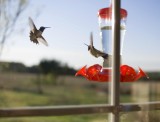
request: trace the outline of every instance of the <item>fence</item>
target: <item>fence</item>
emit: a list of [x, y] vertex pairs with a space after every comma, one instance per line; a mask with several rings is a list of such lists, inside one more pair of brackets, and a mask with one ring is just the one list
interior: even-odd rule
[[156, 110], [160, 110], [160, 103], [158, 102], [150, 102], [150, 103], [132, 104], [122, 104], [118, 106], [117, 107], [105, 104], [87, 105], [80, 105], [72, 106], [74, 105], [64, 106], [57, 106], [39, 107], [33, 107], [15, 108], [1, 108], [0, 111], [0, 117], [17, 117], [34, 116], [56, 116], [73, 115], [86, 114], [103, 113], [108, 113], [125, 112], [141, 111]]

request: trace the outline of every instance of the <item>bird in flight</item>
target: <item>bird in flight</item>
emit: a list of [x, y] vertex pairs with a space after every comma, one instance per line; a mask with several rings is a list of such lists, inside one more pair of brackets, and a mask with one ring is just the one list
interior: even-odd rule
[[96, 49], [93, 45], [93, 36], [91, 31], [90, 38], [90, 45], [84, 44], [88, 46], [88, 50], [92, 56], [97, 57], [95, 58], [102, 57], [105, 59], [109, 58], [108, 57], [108, 54], [105, 53], [101, 51]]
[[32, 19], [29, 17], [29, 21], [30, 31], [30, 40], [34, 43], [39, 44], [39, 42], [43, 43], [44, 45], [48, 46], [48, 43], [47, 42], [42, 35], [43, 31], [47, 28], [51, 28], [49, 27], [45, 27], [41, 26], [38, 31], [38, 29], [37, 29]]

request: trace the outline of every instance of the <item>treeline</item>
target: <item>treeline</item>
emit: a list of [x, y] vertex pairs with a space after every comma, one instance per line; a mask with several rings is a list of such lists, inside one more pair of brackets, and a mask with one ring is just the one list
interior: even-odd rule
[[[41, 60], [39, 64], [29, 67], [25, 66], [23, 63], [11, 62], [0, 62], [0, 72], [10, 72], [27, 73], [39, 73], [47, 75], [48, 74], [53, 74], [57, 76], [58, 75], [73, 75], [77, 72], [76, 71], [74, 68], [70, 67], [66, 64], [62, 63], [59, 61], [52, 59], [53, 60], [49, 60], [43, 59], [45, 60]], [[149, 78], [149, 81], [152, 80], [156, 81], [160, 81], [160, 72], [145, 72], [148, 74]], [[148, 79], [144, 78], [141, 80], [148, 80]]]
[[147, 80], [152, 81], [152, 80], [156, 81], [160, 81], [160, 71], [158, 72], [154, 71], [156, 72], [152, 71], [154, 72], [147, 72], [147, 74], [149, 77], [149, 79], [143, 78], [143, 80]]
[[43, 59], [45, 60], [40, 61], [40, 63], [36, 65], [30, 67], [26, 66], [22, 63], [12, 62], [0, 62], [0, 72], [10, 72], [27, 73], [38, 73], [47, 74], [52, 73], [56, 75], [73, 75], [77, 72], [76, 71], [74, 68], [70, 67], [66, 64], [59, 62], [61, 61], [53, 60], [49, 60]]

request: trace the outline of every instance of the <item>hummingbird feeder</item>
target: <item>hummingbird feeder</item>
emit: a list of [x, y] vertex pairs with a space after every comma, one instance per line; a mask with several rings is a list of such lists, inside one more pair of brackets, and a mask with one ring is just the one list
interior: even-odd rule
[[[82, 76], [91, 81], [102, 82], [109, 82], [110, 80], [112, 68], [109, 67], [111, 67], [112, 57], [112, 41], [111, 37], [112, 29], [112, 21], [113, 23], [112, 16], [112, 6], [109, 7], [100, 9], [98, 13], [100, 30], [101, 30], [100, 33], [102, 43], [103, 53], [107, 54], [108, 55], [107, 58], [104, 58], [103, 67], [101, 65], [97, 64], [88, 67], [86, 66], [82, 67], [80, 70], [79, 69], [75, 75], [75, 76], [79, 76], [78, 75]], [[134, 71], [136, 70], [130, 66], [126, 65], [120, 65], [120, 82], [133, 82], [143, 77], [149, 78], [145, 72], [140, 68], [139, 68], [138, 72]], [[121, 8], [120, 11], [120, 51], [120, 57], [122, 54], [122, 50], [124, 38], [126, 30], [126, 26], [127, 12], [126, 10]]]
[[[102, 82], [109, 82], [110, 80], [111, 73], [111, 69], [109, 68], [101, 68], [103, 67], [98, 64], [94, 64], [96, 65], [93, 65], [89, 67], [85, 66], [80, 69], [75, 75], [76, 76], [80, 75], [91, 81]], [[139, 69], [137, 73], [136, 73], [135, 69], [130, 66], [126, 65], [121, 65], [120, 68], [120, 82], [134, 82], [143, 77], [149, 78], [147, 74], [139, 67]]]
[[[104, 59], [103, 66], [106, 67], [110, 67], [111, 65], [111, 63], [110, 63], [112, 59], [112, 41], [111, 37], [112, 29], [112, 5], [109, 5], [111, 6], [107, 8], [103, 8], [99, 10], [98, 14], [100, 30], [100, 35], [102, 43], [102, 48], [103, 52], [109, 55], [108, 58], [109, 59]], [[121, 32], [120, 38], [121, 36], [120, 40], [121, 42], [120, 55], [122, 55], [122, 50], [124, 38], [126, 30], [126, 26], [127, 12], [126, 10], [121, 8], [120, 11], [120, 34]]]

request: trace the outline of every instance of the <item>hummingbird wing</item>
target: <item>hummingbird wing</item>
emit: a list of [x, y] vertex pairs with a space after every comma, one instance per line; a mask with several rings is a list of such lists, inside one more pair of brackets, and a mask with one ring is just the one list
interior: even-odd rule
[[31, 18], [30, 16], [29, 18], [29, 23], [30, 29], [34, 34], [35, 29], [36, 31], [37, 29], [32, 19]]
[[103, 57], [105, 60], [108, 56], [109, 55], [101, 51], [96, 49], [93, 45], [93, 35], [91, 31], [90, 38], [90, 44], [92, 56], [93, 55], [96, 57]]
[[93, 47], [93, 35], [91, 31], [90, 38], [90, 45], [92, 49]]
[[45, 40], [43, 36], [39, 36], [41, 37], [37, 38], [37, 40], [47, 46], [48, 46], [48, 44], [46, 40]]

